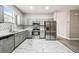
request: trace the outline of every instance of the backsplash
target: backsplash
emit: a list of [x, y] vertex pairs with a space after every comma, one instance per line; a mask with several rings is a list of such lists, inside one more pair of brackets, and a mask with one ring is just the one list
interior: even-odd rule
[[19, 30], [24, 28], [24, 26], [20, 25], [12, 24], [12, 29], [15, 30]]
[[0, 32], [9, 32], [11, 23], [0, 23]]
[[[12, 30], [16, 30], [23, 29], [23, 26], [18, 25], [10, 23], [0, 23], [0, 33], [3, 32], [10, 32], [11, 27], [12, 29]], [[12, 27], [11, 26], [12, 24]]]

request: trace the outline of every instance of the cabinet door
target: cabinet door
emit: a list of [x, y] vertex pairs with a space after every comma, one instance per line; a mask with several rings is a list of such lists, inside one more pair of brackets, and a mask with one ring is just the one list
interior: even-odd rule
[[45, 32], [46, 31], [42, 30], [40, 32], [40, 38], [45, 38]]
[[17, 47], [23, 40], [22, 36], [22, 32], [15, 34], [15, 47]]
[[[0, 53], [3, 53], [3, 48], [2, 50], [3, 46], [3, 40], [5, 39], [1, 40], [0, 41]], [[5, 41], [7, 39], [6, 37]]]
[[9, 50], [9, 46], [8, 46], [10, 41], [8, 39], [7, 37], [7, 39], [3, 39], [3, 46], [2, 47], [3, 53], [7, 53], [8, 52], [9, 54], [8, 48]]
[[24, 34], [25, 34], [25, 39], [26, 39], [28, 34], [27, 33], [27, 29]]
[[23, 40], [27, 39], [26, 38], [26, 31], [24, 31], [23, 34]]
[[8, 51], [11, 52], [14, 50], [14, 43], [15, 45], [14, 38], [15, 40], [14, 36], [12, 36], [7, 39], [9, 40], [8, 47], [9, 45]]
[[23, 32], [20, 32], [19, 34], [19, 38], [20, 44], [23, 40]]
[[22, 33], [22, 41], [24, 41], [24, 30]]
[[14, 47], [14, 36], [11, 36], [5, 39], [1, 40], [2, 42], [2, 46], [1, 44], [2, 48], [2, 53], [9, 53], [13, 51]]
[[16, 18], [17, 22], [15, 23], [18, 25], [24, 25], [22, 17], [22, 15], [17, 15]]
[[25, 38], [28, 38], [28, 35], [29, 31], [27, 29], [25, 33]]
[[79, 22], [79, 11], [77, 10], [72, 10], [70, 14], [70, 37], [73, 38], [79, 38], [79, 24], [78, 26]]
[[15, 34], [15, 47], [17, 47], [20, 43], [20, 39], [19, 36], [20, 38], [19, 34]]

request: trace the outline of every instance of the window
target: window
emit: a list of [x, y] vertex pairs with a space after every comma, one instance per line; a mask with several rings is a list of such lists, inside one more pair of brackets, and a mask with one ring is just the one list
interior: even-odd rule
[[4, 6], [4, 14], [11, 16], [12, 16], [13, 12], [13, 11], [10, 7], [6, 6]]
[[11, 7], [7, 6], [3, 6], [4, 8], [4, 22], [16, 23], [13, 21], [15, 21], [15, 17], [13, 17], [14, 11]]

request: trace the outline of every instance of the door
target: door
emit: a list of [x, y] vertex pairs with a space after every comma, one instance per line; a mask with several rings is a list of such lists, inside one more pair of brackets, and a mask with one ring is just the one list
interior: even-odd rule
[[79, 24], [78, 26], [79, 22], [79, 11], [78, 10], [74, 10], [70, 12], [70, 37], [73, 38], [79, 38]]

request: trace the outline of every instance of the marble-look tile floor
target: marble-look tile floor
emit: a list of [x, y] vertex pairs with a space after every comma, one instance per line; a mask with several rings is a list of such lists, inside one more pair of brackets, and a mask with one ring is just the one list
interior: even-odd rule
[[52, 41], [54, 40], [50, 41], [52, 40], [39, 39], [28, 39], [26, 40], [12, 52], [15, 53], [73, 53], [71, 50], [58, 41]]

